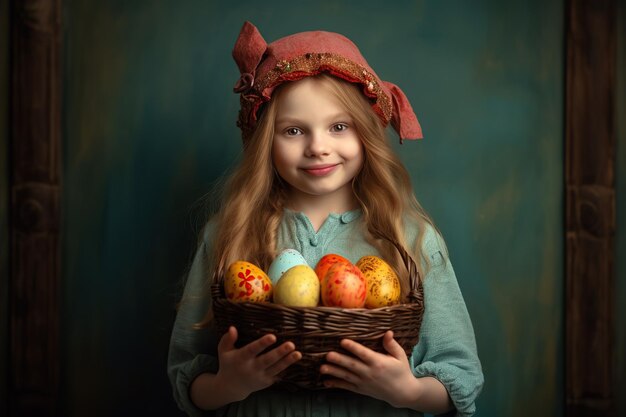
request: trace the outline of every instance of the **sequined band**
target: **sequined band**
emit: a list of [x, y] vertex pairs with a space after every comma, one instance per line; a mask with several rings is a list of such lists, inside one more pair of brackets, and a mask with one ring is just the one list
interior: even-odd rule
[[243, 131], [244, 140], [248, 137], [254, 127], [254, 121], [251, 116], [265, 100], [262, 93], [265, 89], [273, 87], [286, 80], [297, 80], [309, 76], [316, 75], [322, 72], [327, 72], [353, 83], [361, 83], [364, 87], [364, 94], [375, 100], [373, 107], [385, 124], [390, 122], [392, 114], [392, 103], [389, 96], [383, 91], [376, 77], [369, 72], [366, 68], [340, 55], [329, 53], [307, 53], [290, 60], [284, 60], [277, 62], [276, 66], [265, 74], [261, 79], [255, 80], [254, 87], [241, 95], [241, 110], [239, 116], [238, 125]]

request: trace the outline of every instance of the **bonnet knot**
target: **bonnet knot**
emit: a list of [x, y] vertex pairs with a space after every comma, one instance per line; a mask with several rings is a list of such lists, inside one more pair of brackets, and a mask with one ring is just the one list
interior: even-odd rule
[[234, 87], [233, 90], [234, 93], [244, 93], [249, 90], [254, 86], [254, 75], [250, 73], [246, 72], [241, 74], [241, 75]]

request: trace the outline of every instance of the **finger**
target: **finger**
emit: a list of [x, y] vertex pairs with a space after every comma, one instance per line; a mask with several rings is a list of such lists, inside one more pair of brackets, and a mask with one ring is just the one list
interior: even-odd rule
[[367, 364], [371, 364], [375, 362], [377, 353], [374, 351], [356, 342], [349, 339], [345, 339], [341, 341], [341, 346], [348, 351], [353, 354]]
[[406, 359], [406, 354], [404, 350], [400, 345], [393, 337], [393, 331], [387, 331], [383, 338], [383, 346], [387, 352], [398, 360], [402, 360]]
[[276, 342], [276, 337], [272, 334], [267, 334], [250, 343], [243, 347], [242, 350], [247, 354], [253, 357], [255, 357], [265, 350], [267, 348]]
[[270, 367], [290, 353], [295, 350], [295, 345], [291, 342], [285, 342], [279, 346], [263, 354], [258, 357], [259, 361], [258, 362], [261, 368], [265, 369]]
[[298, 351], [293, 351], [284, 356], [278, 361], [276, 362], [266, 370], [269, 375], [275, 376], [286, 369], [290, 366], [302, 359], [302, 354]]
[[358, 358], [356, 358], [336, 352], [329, 352], [326, 356], [327, 363], [328, 362], [351, 371], [353, 374], [362, 375], [366, 374], [369, 367], [365, 363]]
[[235, 349], [235, 343], [238, 337], [237, 331], [234, 326], [230, 326], [225, 334], [221, 338], [218, 344], [218, 353], [223, 353]]
[[332, 376], [339, 380], [344, 381], [351, 384], [355, 386], [360, 382], [359, 376], [347, 369], [341, 366], [337, 366], [330, 364], [325, 364], [320, 367], [320, 373]]
[[325, 381], [324, 382], [324, 386], [328, 388], [344, 389], [347, 390], [357, 393], [361, 393], [361, 392], [355, 384], [352, 384], [344, 380], [338, 379], [330, 379]]

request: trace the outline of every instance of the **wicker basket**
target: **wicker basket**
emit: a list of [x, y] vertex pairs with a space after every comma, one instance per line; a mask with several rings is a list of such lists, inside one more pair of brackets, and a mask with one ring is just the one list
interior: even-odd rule
[[373, 309], [358, 308], [354, 309], [331, 307], [289, 307], [272, 303], [235, 303], [225, 297], [221, 278], [215, 281], [211, 289], [213, 300], [213, 312], [217, 331], [220, 338], [231, 324], [237, 328], [239, 336], [237, 345], [242, 346], [268, 333], [274, 333], [277, 338], [277, 344], [291, 340], [302, 354], [302, 359], [289, 367], [281, 374], [281, 384], [290, 388], [323, 389], [324, 376], [320, 374], [319, 369], [329, 351], [347, 352], [340, 346], [340, 341], [345, 338], [354, 340], [375, 351], [385, 352], [382, 343], [382, 337], [387, 330], [393, 330], [396, 341], [403, 347], [408, 357], [417, 342], [424, 309], [423, 290], [416, 265], [413, 259], [399, 244], [393, 242], [409, 270], [410, 290], [407, 303]]

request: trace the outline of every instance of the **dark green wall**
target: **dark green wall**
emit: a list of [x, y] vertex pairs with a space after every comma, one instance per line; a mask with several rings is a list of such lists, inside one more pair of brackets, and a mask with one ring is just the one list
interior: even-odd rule
[[378, 2], [374, 1], [261, 2], [153, 1], [71, 1], [64, 1], [64, 243], [63, 379], [64, 415], [71, 416], [175, 415], [165, 370], [167, 347], [179, 282], [191, 256], [202, 211], [197, 202], [221, 172], [235, 161], [241, 145], [235, 123], [238, 99], [231, 91], [239, 73], [229, 54], [244, 19], [254, 22], [268, 41], [300, 30], [321, 29], [342, 32], [354, 40], [381, 77], [399, 84], [409, 97], [423, 125], [426, 140], [397, 147], [411, 172], [418, 197], [444, 233], [474, 324], [487, 381], [478, 403], [479, 416], [562, 416], [562, 339], [563, 233], [562, 225], [563, 61], [563, 1], [500, 2], [496, 0], [435, 2], [417, 1]]

